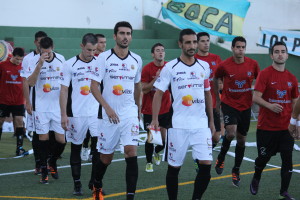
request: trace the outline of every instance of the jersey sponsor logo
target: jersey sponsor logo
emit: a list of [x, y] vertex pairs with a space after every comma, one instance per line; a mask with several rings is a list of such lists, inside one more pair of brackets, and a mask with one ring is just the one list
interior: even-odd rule
[[118, 84], [120, 85], [114, 85], [113, 88], [113, 92], [112, 90], [113, 94], [114, 94], [118, 96], [122, 95], [123, 94], [132, 94], [132, 90], [124, 89], [126, 90], [124, 90], [122, 85]]
[[202, 88], [204, 84], [187, 84], [189, 85], [184, 85], [178, 86], [178, 89], [195, 88]]
[[236, 79], [235, 83], [238, 87], [239, 88], [243, 88], [244, 84], [246, 84], [246, 80], [239, 81], [237, 80]]
[[185, 80], [184, 78], [180, 77], [176, 78], [178, 77], [173, 77], [173, 82], [177, 82]]
[[63, 76], [63, 72], [60, 72], [60, 76]]
[[84, 95], [84, 96], [89, 94], [90, 92], [90, 87], [86, 85], [87, 86], [84, 86], [80, 87], [80, 94]]
[[99, 68], [97, 67], [96, 66], [94, 71], [97, 72], [99, 71]]
[[277, 92], [276, 92], [278, 96], [278, 98], [283, 98], [287, 93], [287, 91], [286, 90], [282, 90], [281, 92], [281, 90], [277, 90]]
[[40, 74], [41, 75], [43, 75], [47, 73], [45, 71], [41, 71]]
[[110, 66], [118, 66], [118, 64], [116, 63], [110, 63]]
[[202, 99], [192, 99], [194, 98], [190, 95], [185, 95], [187, 96], [183, 96], [182, 99], [182, 104], [185, 106], [191, 106], [192, 104], [199, 103], [204, 103], [204, 100]]
[[53, 69], [55, 68], [50, 65], [48, 70], [46, 71], [49, 72], [55, 72], [57, 70]]
[[127, 80], [131, 80], [130, 81], [134, 80], [135, 77], [133, 76], [117, 76], [111, 75], [110, 78], [113, 79]]
[[47, 83], [43, 85], [43, 91], [46, 93], [50, 92], [54, 90], [59, 90], [59, 87], [53, 87], [48, 83]]
[[123, 67], [118, 70], [126, 71], [130, 71], [130, 68], [129, 70], [126, 63], [123, 63], [122, 66]]
[[81, 72], [79, 72], [79, 74], [78, 72], [76, 76], [85, 75], [85, 73]]
[[[197, 77], [196, 72], [192, 71], [191, 73], [190, 71], [190, 78], [188, 78], [188, 80], [193, 79], [199, 79], [199, 77]], [[201, 72], [201, 77], [203, 77], [204, 76]]]
[[40, 80], [55, 80], [60, 79], [60, 76], [54, 76], [50, 77], [40, 77]]
[[78, 82], [84, 81], [88, 81], [90, 79], [88, 78], [81, 78], [77, 80], [79, 81]]
[[118, 72], [116, 70], [112, 69], [106, 69], [106, 73], [113, 73]]
[[186, 74], [186, 72], [177, 72], [176, 75], [182, 74]]
[[77, 68], [77, 70], [82, 70], [86, 68], [84, 67], [81, 67]]
[[18, 77], [18, 75], [12, 75], [11, 73], [10, 77], [11, 75], [11, 79], [15, 81]]

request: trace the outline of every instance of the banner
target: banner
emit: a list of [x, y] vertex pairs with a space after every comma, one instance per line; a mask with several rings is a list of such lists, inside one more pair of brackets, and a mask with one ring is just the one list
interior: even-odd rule
[[292, 54], [293, 55], [300, 56], [300, 31], [289, 31], [277, 30], [265, 29], [261, 29], [261, 33], [258, 44], [261, 46], [269, 48], [276, 42], [278, 41], [282, 41], [286, 43], [288, 49], [288, 53]]
[[224, 40], [231, 41], [234, 37], [243, 35], [242, 30], [243, 23], [250, 4], [247, 0], [169, 0], [167, 3], [163, 4], [162, 10], [162, 14], [164, 18], [168, 18], [172, 21], [179, 27], [182, 29], [189, 28], [193, 29], [196, 32], [208, 32], [209, 34], [218, 36], [223, 38]]

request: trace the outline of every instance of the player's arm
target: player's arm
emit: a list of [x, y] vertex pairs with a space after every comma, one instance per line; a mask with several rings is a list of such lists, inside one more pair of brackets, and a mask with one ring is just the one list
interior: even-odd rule
[[152, 119], [151, 126], [156, 130], [158, 130], [159, 124], [158, 119], [158, 115], [161, 107], [161, 103], [164, 92], [158, 89], [157, 89], [154, 95], [152, 105]]
[[210, 90], [209, 91], [205, 91], [204, 93], [205, 95], [205, 99], [206, 113], [208, 117], [209, 123], [209, 128], [210, 128], [212, 133], [216, 132], [215, 131], [214, 121], [213, 116], [213, 111], [212, 98]]
[[60, 97], [59, 101], [60, 105], [61, 115], [61, 125], [64, 130], [67, 130], [68, 129], [68, 125], [69, 121], [68, 120], [66, 108], [67, 108], [68, 91], [68, 87], [64, 85], [61, 84]]
[[274, 103], [270, 103], [266, 101], [262, 98], [263, 93], [259, 91], [255, 90], [254, 89], [253, 98], [253, 102], [259, 105], [259, 106], [264, 107], [276, 113], [278, 113], [282, 112], [283, 108], [280, 104]]
[[149, 93], [152, 89], [153, 87], [154, 82], [156, 81], [160, 74], [160, 70], [161, 72], [160, 68], [156, 73], [155, 77], [153, 77], [152, 81], [147, 83], [146, 82], [142, 82], [142, 92], [145, 94]]
[[292, 100], [293, 102], [293, 110], [290, 122], [288, 129], [291, 135], [296, 139], [300, 139], [300, 107], [300, 102], [299, 98], [297, 98]]
[[40, 73], [40, 71], [42, 67], [45, 60], [46, 59], [49, 57], [48, 54], [49, 53], [44, 53], [43, 55], [42, 53], [39, 59], [39, 61], [35, 69], [31, 75], [29, 76], [27, 80], [28, 80], [28, 84], [33, 87], [36, 83], [37, 80]]
[[32, 106], [30, 102], [29, 93], [29, 85], [27, 79], [23, 77], [22, 79], [23, 87], [22, 85], [23, 89], [23, 94], [26, 101], [25, 108], [28, 114], [32, 115]]
[[99, 88], [100, 84], [98, 81], [92, 80], [91, 81], [91, 92], [95, 98], [101, 105], [105, 110], [106, 113], [109, 118], [110, 122], [116, 124], [120, 122], [119, 118], [115, 112], [106, 101], [103, 97], [101, 93]]
[[134, 86], [134, 94], [135, 104], [137, 105], [138, 109], [138, 119], [140, 119], [140, 115], [141, 101], [141, 83], [139, 82], [137, 83], [135, 83]]

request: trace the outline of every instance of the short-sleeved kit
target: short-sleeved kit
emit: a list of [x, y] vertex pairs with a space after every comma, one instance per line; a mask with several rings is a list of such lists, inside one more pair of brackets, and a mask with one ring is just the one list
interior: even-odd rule
[[102, 134], [98, 139], [97, 149], [102, 153], [109, 154], [113, 152], [120, 140], [124, 146], [129, 145], [137, 145], [138, 127], [139, 127], [138, 118], [138, 106], [135, 104], [134, 93], [135, 84], [140, 82], [142, 65], [141, 57], [134, 53], [129, 51], [127, 56], [125, 58], [121, 58], [111, 49], [100, 54], [97, 60], [96, 66], [92, 75], [92, 79], [100, 83], [103, 81], [103, 89], [102, 96], [119, 117], [121, 123], [115, 124], [111, 124], [104, 109], [102, 108], [103, 123], [101, 123], [100, 129]]
[[203, 160], [212, 160], [212, 150], [211, 133], [208, 127], [208, 121], [205, 109], [206, 109], [205, 102], [205, 92], [210, 90], [209, 82], [210, 70], [208, 63], [197, 59], [195, 61], [192, 65], [187, 65], [178, 58], [167, 63], [161, 72], [160, 76], [154, 84], [154, 87], [162, 91], [170, 90], [173, 98], [172, 109], [173, 107], [172, 124], [172, 128], [168, 129], [168, 136], [167, 143], [168, 147], [166, 150], [168, 158], [168, 163], [173, 166], [182, 166], [188, 146], [192, 146], [194, 159]]
[[69, 129], [66, 133], [66, 137], [67, 141], [76, 144], [82, 144], [85, 137], [88, 129], [93, 137], [99, 135], [98, 126], [99, 128], [99, 121], [98, 116], [99, 104], [91, 93], [90, 88], [91, 81], [90, 76], [95, 67], [96, 60], [94, 57], [91, 61], [87, 62], [80, 59], [79, 55], [78, 55], [66, 61], [62, 75], [61, 84], [68, 87], [67, 115], [69, 119]]

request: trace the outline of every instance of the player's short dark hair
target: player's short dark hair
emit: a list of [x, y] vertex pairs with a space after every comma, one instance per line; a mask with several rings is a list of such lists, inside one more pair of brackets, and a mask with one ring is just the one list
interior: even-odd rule
[[194, 31], [191, 29], [184, 29], [180, 31], [179, 37], [179, 41], [182, 42], [183, 42], [183, 36], [186, 35], [196, 35], [195, 31]]
[[280, 46], [281, 45], [285, 46], [287, 54], [288, 52], [288, 50], [285, 42], [281, 41], [278, 41], [274, 43], [269, 50], [270, 54], [273, 55], [274, 47], [276, 46]]
[[84, 46], [88, 43], [90, 43], [94, 45], [97, 44], [97, 40], [96, 36], [92, 33], [88, 33], [84, 35], [82, 39], [82, 43]]
[[120, 27], [126, 27], [131, 29], [131, 35], [133, 31], [132, 28], [132, 27], [130, 23], [126, 21], [121, 21], [117, 23], [116, 24], [114, 28], [114, 33], [116, 36], [119, 28]]
[[210, 35], [206, 32], [199, 32], [197, 35], [197, 41], [201, 40], [200, 39], [200, 37], [204, 36], [208, 36], [206, 37], [210, 38]]
[[13, 53], [12, 51], [13, 56], [17, 56], [24, 57], [25, 53], [24, 54], [24, 49], [19, 47], [16, 47], [13, 51]]
[[48, 35], [43, 31], [39, 31], [35, 33], [35, 40], [36, 40], [41, 37], [47, 37]]
[[161, 46], [165, 48], [163, 44], [159, 43], [157, 43], [153, 45], [151, 49], [151, 53], [154, 53], [155, 48], [159, 46]]
[[100, 38], [105, 38], [105, 35], [101, 34], [95, 34], [95, 36], [97, 39]]
[[241, 36], [238, 36], [236, 37], [232, 40], [232, 47], [235, 47], [236, 42], [240, 41], [238, 42], [244, 42], [246, 46], [247, 42], [246, 44], [246, 39], [245, 38]]
[[40, 43], [40, 47], [44, 49], [52, 48], [53, 46], [53, 40], [49, 37], [45, 37], [41, 39]]

